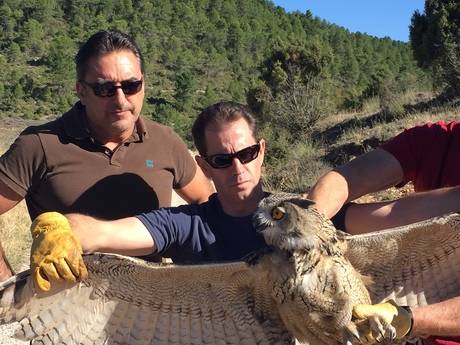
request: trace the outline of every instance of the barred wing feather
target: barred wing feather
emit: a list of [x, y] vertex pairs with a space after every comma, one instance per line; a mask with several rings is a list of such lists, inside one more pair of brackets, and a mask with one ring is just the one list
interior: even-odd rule
[[398, 304], [414, 306], [430, 304], [454, 297], [460, 296], [460, 214], [451, 214], [406, 226], [368, 234], [345, 237], [347, 246], [346, 256], [359, 272], [372, 278], [373, 283], [370, 287], [371, 296], [374, 303], [394, 298]]
[[289, 344], [291, 340], [280, 320], [277, 309], [270, 297], [264, 273], [250, 267], [244, 262], [182, 266], [147, 263], [141, 260], [112, 254], [89, 254], [84, 257], [89, 273], [88, 279], [82, 283], [58, 286], [52, 293], [35, 294], [32, 287], [32, 281], [27, 271], [0, 285], [0, 323], [20, 322], [15, 336], [42, 344], [206, 344]]

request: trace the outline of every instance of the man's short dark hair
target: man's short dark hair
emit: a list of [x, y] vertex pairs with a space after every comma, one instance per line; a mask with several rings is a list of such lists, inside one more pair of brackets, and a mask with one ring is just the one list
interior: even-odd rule
[[214, 104], [204, 109], [198, 116], [194, 122], [192, 129], [192, 134], [195, 146], [201, 156], [207, 156], [207, 150], [205, 136], [205, 132], [208, 127], [212, 125], [218, 127], [230, 122], [236, 121], [242, 118], [246, 120], [256, 141], [258, 138], [258, 132], [256, 120], [254, 116], [247, 107], [236, 102], [226, 101]]
[[115, 51], [126, 50], [130, 50], [138, 59], [143, 74], [144, 70], [144, 63], [142, 55], [138, 47], [133, 38], [126, 34], [116, 30], [111, 30], [109, 31], [100, 31], [92, 35], [80, 48], [75, 58], [77, 78], [79, 80], [84, 80], [85, 77], [88, 70], [88, 62], [91, 58], [101, 56]]

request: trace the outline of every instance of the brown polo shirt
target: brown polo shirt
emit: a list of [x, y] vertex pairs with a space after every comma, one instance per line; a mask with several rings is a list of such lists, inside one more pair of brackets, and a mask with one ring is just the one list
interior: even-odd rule
[[21, 196], [25, 197], [29, 213], [32, 219], [44, 211], [75, 212], [82, 213], [106, 219], [114, 219], [133, 215], [162, 207], [170, 206], [172, 188], [182, 188], [190, 182], [195, 174], [196, 166], [184, 143], [172, 129], [141, 117], [137, 123], [136, 130], [128, 140], [112, 151], [97, 143], [90, 135], [83, 106], [78, 102], [70, 111], [54, 121], [38, 126], [30, 127], [23, 131], [5, 154], [0, 159], [0, 180]]

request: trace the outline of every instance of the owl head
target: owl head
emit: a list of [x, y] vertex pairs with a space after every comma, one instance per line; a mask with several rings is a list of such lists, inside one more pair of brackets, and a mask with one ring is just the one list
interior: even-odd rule
[[314, 248], [320, 249], [332, 242], [336, 242], [336, 233], [334, 228], [330, 222], [325, 216], [318, 212], [313, 201], [302, 198], [298, 195], [288, 194], [273, 194], [262, 200], [253, 218], [253, 222], [256, 230], [263, 235], [265, 240], [268, 245], [290, 252], [305, 250], [310, 250]]

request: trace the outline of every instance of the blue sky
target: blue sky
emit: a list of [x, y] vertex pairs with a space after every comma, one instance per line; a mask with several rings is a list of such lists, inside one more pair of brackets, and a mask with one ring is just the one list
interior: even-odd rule
[[393, 39], [407, 42], [409, 38], [409, 30], [410, 20], [413, 13], [416, 9], [423, 13], [425, 0], [272, 0], [274, 4], [282, 7], [289, 11], [299, 10], [303, 13], [308, 9], [316, 16], [338, 25], [346, 28], [352, 32], [360, 32], [379, 37], [383, 37], [387, 36]]

